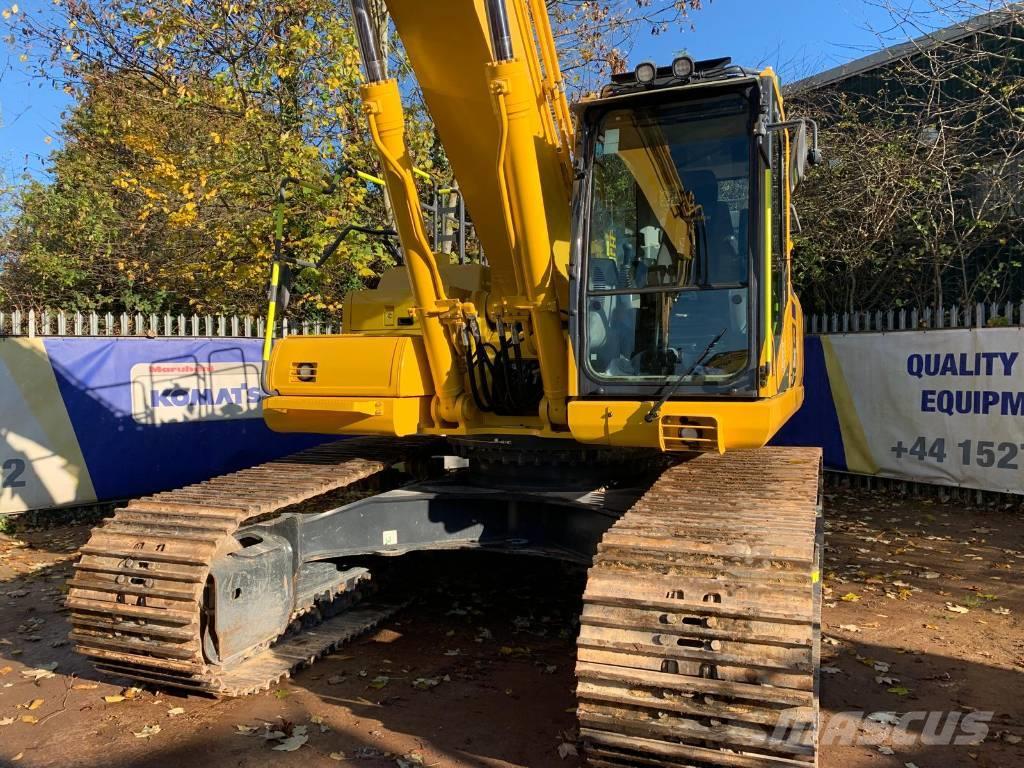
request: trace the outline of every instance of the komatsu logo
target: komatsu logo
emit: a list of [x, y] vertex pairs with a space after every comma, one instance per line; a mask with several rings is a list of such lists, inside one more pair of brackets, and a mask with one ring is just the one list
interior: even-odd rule
[[182, 389], [152, 389], [151, 394], [151, 406], [155, 408], [161, 406], [217, 405], [258, 403], [261, 398], [261, 393], [258, 387], [222, 387], [217, 389], [207, 388], [202, 389], [194, 388], [188, 390]]
[[133, 418], [139, 424], [155, 425], [202, 420], [216, 420], [260, 417], [261, 411], [260, 364], [239, 361], [235, 362], [178, 362], [144, 363], [133, 366], [131, 373]]

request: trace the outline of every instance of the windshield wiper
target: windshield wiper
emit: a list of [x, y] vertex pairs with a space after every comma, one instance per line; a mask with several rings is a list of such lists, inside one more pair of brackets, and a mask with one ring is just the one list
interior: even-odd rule
[[709, 343], [690, 367], [683, 373], [677, 376], [675, 380], [652, 408], [648, 412], [644, 418], [645, 422], [652, 422], [660, 415], [660, 410], [665, 403], [678, 389], [684, 380], [690, 376], [705, 360], [717, 343], [724, 335], [728, 328], [723, 328]]

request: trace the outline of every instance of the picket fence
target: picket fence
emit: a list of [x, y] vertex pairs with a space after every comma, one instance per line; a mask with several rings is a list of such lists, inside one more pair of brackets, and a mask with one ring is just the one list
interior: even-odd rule
[[[263, 316], [202, 315], [122, 313], [118, 314], [44, 309], [0, 311], [0, 336], [125, 336], [202, 337], [263, 337], [266, 321]], [[986, 304], [979, 303], [971, 307], [911, 308], [810, 315], [805, 317], [805, 332], [814, 335], [846, 333], [903, 331], [929, 329], [1024, 326], [1024, 301]], [[341, 333], [341, 324], [317, 321], [290, 321], [285, 317], [278, 329], [278, 335]]]
[[[185, 315], [128, 313], [118, 314], [43, 309], [39, 311], [14, 309], [6, 312], [0, 310], [0, 336], [114, 336], [183, 337], [263, 337], [265, 329], [264, 317], [228, 315]], [[308, 322], [291, 322], [286, 318], [279, 324], [278, 335], [313, 334], [331, 334], [340, 331], [340, 323]]]
[[880, 332], [954, 328], [976, 328], [1024, 325], [1024, 300], [1017, 304], [1011, 302], [986, 304], [978, 303], [973, 306], [963, 307], [955, 305], [948, 308], [908, 308], [805, 316], [805, 331], [813, 335], [867, 332]]

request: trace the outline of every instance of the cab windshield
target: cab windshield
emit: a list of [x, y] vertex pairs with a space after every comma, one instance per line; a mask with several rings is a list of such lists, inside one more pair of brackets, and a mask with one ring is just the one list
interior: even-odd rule
[[749, 369], [750, 333], [748, 243], [751, 153], [752, 149], [749, 103], [736, 94], [698, 101], [609, 111], [596, 127], [591, 183], [585, 311], [585, 358], [592, 378], [621, 380], [660, 379], [687, 374], [681, 385], [723, 385]]

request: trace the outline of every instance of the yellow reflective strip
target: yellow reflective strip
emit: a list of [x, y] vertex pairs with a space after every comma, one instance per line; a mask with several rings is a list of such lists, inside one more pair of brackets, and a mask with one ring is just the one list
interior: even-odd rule
[[[360, 171], [356, 171], [356, 176], [361, 179], [370, 183], [381, 185], [385, 185], [385, 179]], [[425, 172], [417, 168], [413, 168], [413, 173], [427, 180], [432, 180], [431, 176]], [[448, 192], [452, 190], [448, 189], [440, 191], [444, 192]]]
[[262, 358], [265, 362], [269, 360], [273, 337], [273, 332], [276, 313], [276, 301], [277, 289], [280, 279], [280, 265], [276, 262], [272, 263], [271, 282], [271, 293], [272, 297], [269, 303], [267, 315], [267, 325], [265, 330], [265, 334]]
[[385, 183], [384, 179], [371, 175], [362, 171], [357, 171], [356, 173], [357, 177], [365, 181], [375, 184], [380, 185], [384, 185]]
[[273, 329], [275, 321], [276, 309], [276, 301], [271, 301], [268, 308], [267, 319], [267, 325], [264, 342], [262, 358], [264, 362], [269, 361], [273, 338]]
[[812, 571], [811, 576], [812, 583], [817, 584], [820, 580], [820, 570], [816, 569]]

